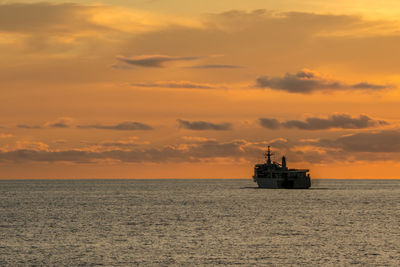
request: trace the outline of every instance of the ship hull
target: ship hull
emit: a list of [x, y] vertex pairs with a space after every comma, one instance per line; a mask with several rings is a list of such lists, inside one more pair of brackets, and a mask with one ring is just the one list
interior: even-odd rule
[[283, 178], [259, 178], [255, 179], [256, 183], [258, 184], [259, 188], [263, 188], [280, 189], [278, 188], [287, 189], [308, 189], [311, 185], [311, 183], [310, 178], [306, 177], [302, 178], [291, 179]]

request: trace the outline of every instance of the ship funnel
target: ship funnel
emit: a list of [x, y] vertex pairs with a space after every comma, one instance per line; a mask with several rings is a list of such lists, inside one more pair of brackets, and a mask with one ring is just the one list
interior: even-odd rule
[[284, 155], [282, 158], [282, 168], [286, 169], [287, 168], [286, 165], [286, 158]]

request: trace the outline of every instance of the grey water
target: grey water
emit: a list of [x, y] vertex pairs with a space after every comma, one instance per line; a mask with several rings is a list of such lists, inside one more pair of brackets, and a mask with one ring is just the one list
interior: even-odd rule
[[222, 265], [327, 265], [398, 266], [400, 261], [400, 180], [314, 180], [310, 190], [260, 189], [250, 180], [189, 180], [50, 180], [0, 181], [0, 266], [93, 266], [97, 265], [112, 266]]

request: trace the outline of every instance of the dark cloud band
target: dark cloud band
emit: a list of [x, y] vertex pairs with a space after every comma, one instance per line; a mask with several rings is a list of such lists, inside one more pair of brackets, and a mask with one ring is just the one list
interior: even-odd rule
[[338, 148], [344, 151], [349, 152], [366, 152], [383, 153], [387, 153], [400, 152], [400, 132], [392, 130], [387, 130], [385, 131], [375, 132], [361, 133], [357, 133], [352, 135], [348, 135], [340, 137], [334, 140], [323, 139], [318, 142], [318, 145], [325, 147]]
[[197, 142], [193, 143], [185, 149], [178, 146], [167, 146], [160, 148], [152, 148], [124, 150], [120, 149], [101, 151], [79, 150], [71, 150], [57, 151], [43, 150], [23, 149], [4, 152], [0, 151], [0, 161], [7, 161], [20, 162], [24, 161], [47, 162], [63, 162], [86, 163], [95, 162], [100, 160], [111, 159], [123, 162], [130, 162], [134, 163], [145, 162], [153, 162], [157, 163], [164, 162], [181, 162], [207, 160], [213, 158], [240, 158], [258, 154], [262, 155], [262, 150], [256, 147], [248, 146], [245, 141], [220, 142], [212, 140], [201, 142]]
[[310, 117], [305, 119], [305, 121], [295, 120], [291, 120], [280, 122], [276, 119], [272, 118], [260, 118], [259, 121], [260, 125], [265, 128], [270, 129], [289, 128], [289, 129], [293, 128], [303, 130], [326, 130], [335, 128], [338, 129], [362, 129], [379, 126], [388, 125], [388, 122], [381, 120], [376, 120], [369, 117], [365, 115], [361, 115], [357, 118], [358, 117], [352, 117], [347, 114], [336, 114], [328, 117], [329, 118]]
[[[218, 158], [236, 161], [246, 161], [253, 162], [261, 159], [267, 145], [272, 145], [277, 155], [286, 155], [290, 162], [304, 162], [317, 163], [352, 160], [380, 161], [385, 160], [400, 161], [400, 131], [391, 130], [377, 132], [357, 133], [332, 139], [291, 141], [280, 138], [274, 140], [259, 142], [251, 142], [244, 140], [235, 140], [227, 142], [222, 142], [215, 140], [187, 140], [185, 145], [177, 144], [160, 147], [152, 147], [148, 145], [138, 147], [139, 143], [126, 141], [101, 142], [93, 149], [89, 147], [83, 149], [57, 150], [51, 150], [46, 145], [28, 148], [5, 151], [0, 151], [0, 162], [58, 162], [91, 163], [110, 159], [122, 162], [133, 163], [151, 162], [155, 163], [172, 162], [190, 162], [209, 161]], [[309, 147], [302, 151], [302, 146]]]

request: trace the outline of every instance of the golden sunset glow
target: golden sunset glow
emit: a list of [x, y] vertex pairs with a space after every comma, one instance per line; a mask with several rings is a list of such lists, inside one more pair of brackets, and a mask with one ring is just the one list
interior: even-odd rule
[[286, 154], [289, 166], [310, 168], [312, 178], [400, 178], [397, 171], [400, 163], [399, 93], [400, 1], [337, 1], [330, 3], [318, 1], [205, 0], [201, 1], [85, 1], [72, 2], [4, 1], [0, 5], [0, 81], [1, 85], [0, 156], [0, 178], [251, 178], [254, 164], [263, 160], [263, 151], [271, 144], [277, 161]]

